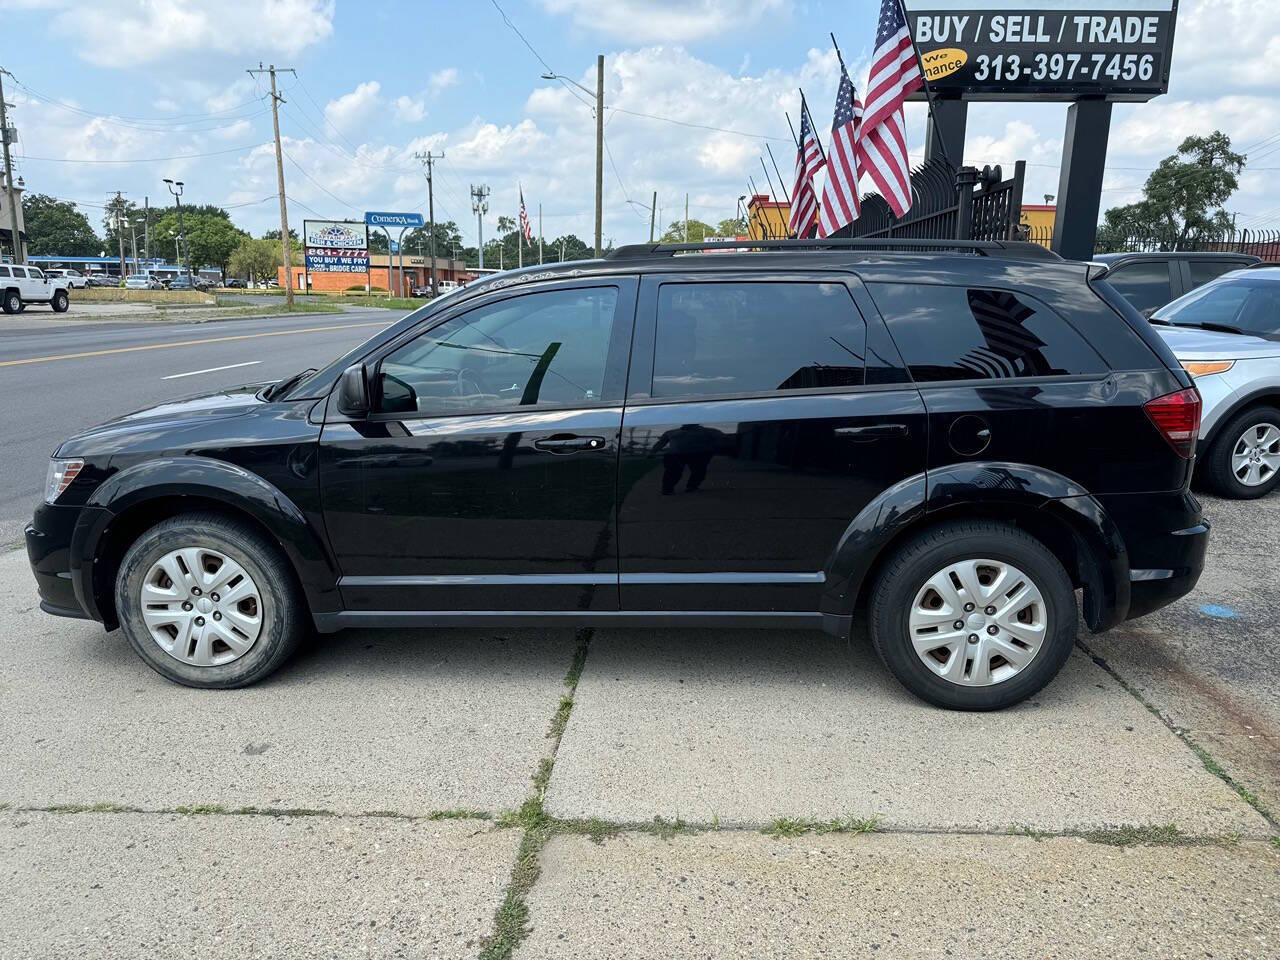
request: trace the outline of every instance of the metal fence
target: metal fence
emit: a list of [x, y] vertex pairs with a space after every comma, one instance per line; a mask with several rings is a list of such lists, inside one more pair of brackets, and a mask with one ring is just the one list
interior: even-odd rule
[[945, 160], [933, 158], [916, 168], [911, 175], [912, 205], [905, 218], [897, 219], [882, 196], [873, 193], [863, 197], [861, 217], [838, 235], [856, 238], [875, 238], [990, 241], [1014, 238], [1020, 220], [1025, 164], [1019, 160], [1012, 178], [1005, 180], [1000, 167], [982, 169], [963, 167], [958, 171]]
[[[1194, 251], [1243, 253], [1257, 256], [1266, 262], [1280, 262], [1280, 229], [1242, 229], [1219, 234], [1182, 236], [1154, 234], [1117, 236], [1101, 229], [1095, 247], [1095, 253]], [[1022, 226], [1022, 234], [1027, 239], [1048, 247], [1052, 244], [1053, 228], [1048, 226], [1032, 229]]]

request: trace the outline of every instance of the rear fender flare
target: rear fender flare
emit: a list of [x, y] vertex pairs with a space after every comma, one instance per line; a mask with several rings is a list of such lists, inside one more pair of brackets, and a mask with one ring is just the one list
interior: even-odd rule
[[160, 458], [132, 466], [109, 477], [92, 494], [73, 533], [70, 556], [72, 579], [78, 601], [95, 617], [100, 615], [94, 587], [94, 563], [113, 518], [149, 500], [184, 496], [216, 501], [253, 518], [270, 534], [289, 559], [314, 612], [326, 612], [340, 610], [338, 587], [339, 571], [328, 547], [300, 509], [281, 491], [261, 477], [229, 463], [205, 457], [183, 456]]
[[902, 480], [867, 505], [849, 525], [828, 562], [821, 611], [830, 617], [850, 618], [869, 576], [886, 547], [909, 530], [975, 509], [989, 516], [1003, 506], [1042, 511], [1048, 520], [1070, 534], [1081, 562], [1074, 574], [1084, 584], [1086, 620], [1093, 631], [1105, 630], [1124, 619], [1129, 607], [1128, 558], [1122, 535], [1103, 507], [1080, 485], [1060, 474], [1032, 465], [1007, 462], [968, 462], [948, 466]]

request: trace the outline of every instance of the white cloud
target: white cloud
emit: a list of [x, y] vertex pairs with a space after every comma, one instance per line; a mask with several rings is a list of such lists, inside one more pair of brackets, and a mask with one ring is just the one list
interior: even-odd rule
[[55, 30], [72, 41], [80, 58], [101, 66], [130, 67], [192, 55], [214, 53], [252, 57], [268, 54], [292, 55], [332, 35], [335, 0], [223, 0], [215, 5], [197, 0], [122, 0], [113, 4], [87, 4], [65, 0], [48, 4], [60, 8], [51, 21]]
[[542, 0], [543, 7], [553, 14], [568, 15], [579, 28], [637, 42], [656, 41], [680, 43], [756, 27], [761, 19], [788, 16], [792, 8], [791, 0]]
[[420, 98], [416, 99], [403, 95], [394, 100], [394, 111], [396, 120], [400, 122], [417, 122], [422, 120], [426, 113], [425, 102]]
[[459, 71], [455, 68], [449, 67], [440, 70], [432, 74], [430, 78], [430, 85], [433, 91], [439, 92], [449, 87], [459, 84]]
[[360, 83], [353, 91], [328, 102], [324, 109], [326, 120], [341, 132], [346, 133], [352, 132], [373, 117], [380, 101], [379, 95], [381, 88], [379, 81], [366, 81]]

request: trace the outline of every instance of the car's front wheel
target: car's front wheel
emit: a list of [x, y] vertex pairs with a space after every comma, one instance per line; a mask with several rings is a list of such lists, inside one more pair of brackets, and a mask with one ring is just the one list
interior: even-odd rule
[[955, 709], [990, 710], [1012, 705], [1040, 691], [1058, 672], [1070, 653], [1077, 633], [1077, 615], [1072, 584], [1059, 560], [1040, 542], [1015, 526], [976, 520], [948, 524], [923, 533], [901, 546], [883, 566], [870, 598], [869, 619], [872, 640], [885, 665], [911, 691], [934, 705]]
[[69, 307], [69, 297], [66, 291], [59, 291], [55, 293], [51, 303], [52, 308], [55, 312], [62, 313], [67, 311]]
[[20, 294], [16, 290], [4, 291], [2, 303], [3, 311], [8, 314], [16, 314], [22, 311], [23, 305]]
[[1205, 459], [1204, 479], [1209, 487], [1221, 495], [1235, 499], [1254, 499], [1268, 494], [1280, 484], [1280, 410], [1267, 406], [1259, 406], [1242, 412], [1221, 427]]
[[118, 619], [135, 652], [152, 668], [170, 680], [193, 687], [226, 688], [250, 685], [275, 671], [288, 658], [309, 628], [309, 618], [290, 566], [278, 549], [250, 525], [216, 514], [184, 514], [162, 522], [143, 533], [124, 555], [116, 580], [115, 597]]

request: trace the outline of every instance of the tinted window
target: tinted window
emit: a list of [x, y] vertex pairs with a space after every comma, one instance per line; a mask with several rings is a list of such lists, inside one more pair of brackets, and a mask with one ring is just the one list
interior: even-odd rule
[[28, 272], [30, 278], [40, 280], [45, 278], [41, 270], [34, 268], [29, 268]]
[[1170, 280], [1169, 263], [1162, 261], [1140, 261], [1123, 265], [1107, 275], [1106, 279], [1144, 315], [1150, 315], [1151, 311], [1169, 302], [1173, 297]]
[[388, 412], [431, 414], [485, 412], [538, 404], [577, 405], [599, 402], [602, 392], [609, 343], [618, 295], [616, 287], [536, 292], [469, 311], [432, 329], [390, 354], [381, 365], [381, 409]]
[[865, 326], [846, 287], [832, 283], [759, 283], [668, 283], [659, 288], [652, 396], [657, 397], [724, 395], [862, 385]]
[[1032, 299], [1001, 290], [922, 284], [917, 285], [872, 283], [867, 285], [916, 381], [1007, 378], [1105, 373], [1106, 365], [1075, 330], [1058, 315]]
[[28, 274], [26, 268], [14, 266], [12, 268], [13, 276], [16, 278], [27, 278]]
[[1245, 267], [1247, 264], [1235, 261], [1225, 260], [1205, 260], [1193, 259], [1188, 262], [1192, 288], [1196, 288], [1217, 278], [1227, 272]]
[[0, 276], [5, 277], [10, 277], [11, 275], [9, 267], [5, 266], [0, 266]]
[[1156, 317], [1177, 325], [1200, 326], [1217, 326], [1265, 336], [1280, 335], [1280, 283], [1256, 278], [1230, 278], [1201, 287], [1157, 312]]

